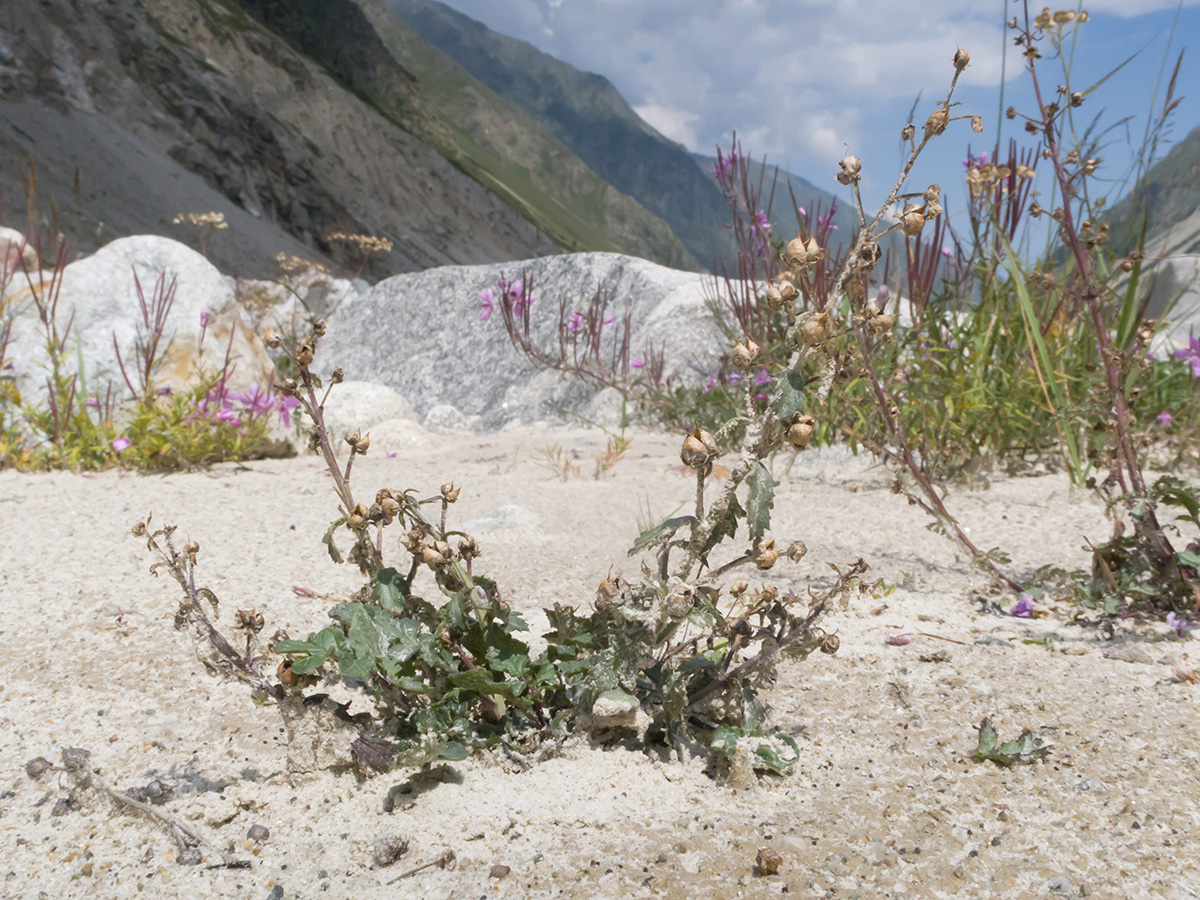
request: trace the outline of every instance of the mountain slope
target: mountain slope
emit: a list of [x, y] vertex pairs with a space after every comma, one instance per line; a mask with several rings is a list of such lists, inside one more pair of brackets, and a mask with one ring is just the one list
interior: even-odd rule
[[426, 109], [437, 113], [424, 118], [423, 136], [454, 164], [521, 211], [561, 246], [569, 250], [610, 250], [647, 258], [664, 264], [688, 267], [696, 264], [666, 223], [599, 177], [587, 165], [528, 114], [504, 100], [386, 10], [383, 0], [356, 0], [391, 54], [414, 74]]
[[666, 221], [699, 263], [707, 269], [714, 259], [732, 254], [731, 241], [723, 227], [729, 218], [723, 199], [704, 172], [700, 171], [685, 149], [662, 136], [638, 117], [606, 78], [578, 70], [537, 50], [529, 44], [491, 32], [483, 25], [433, 0], [385, 0], [390, 11], [493, 91], [526, 111], [605, 180]]
[[[208, 254], [222, 267], [250, 275], [269, 274], [280, 251], [361, 269], [364, 263], [333, 232], [372, 234], [392, 240], [392, 252], [369, 263], [374, 277], [436, 265], [518, 259], [567, 249], [614, 250], [687, 265], [694, 263], [665, 223], [607, 184], [536, 123], [501, 100], [389, 16], [387, 45], [355, 0], [133, 0], [104, 4], [49, 0], [0, 6], [0, 217], [5, 223], [42, 232], [64, 230], [77, 254], [126, 233], [162, 233], [199, 244], [199, 236], [171, 224], [178, 212], [221, 212], [231, 227], [208, 240]], [[37, 207], [31, 216], [17, 172], [29, 172], [31, 153], [37, 164]], [[411, 56], [430, 79], [430, 97], [404, 62]]]

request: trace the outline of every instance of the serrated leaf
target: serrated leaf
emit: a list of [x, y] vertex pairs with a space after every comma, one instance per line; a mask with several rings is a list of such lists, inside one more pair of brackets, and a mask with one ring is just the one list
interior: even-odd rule
[[754, 466], [748, 476], [749, 490], [747, 505], [747, 521], [751, 542], [756, 544], [770, 528], [770, 515], [774, 500], [774, 492], [779, 483], [775, 481], [762, 462], [758, 461]]
[[343, 516], [331, 523], [321, 541], [327, 546], [328, 552], [334, 563], [342, 563], [343, 558], [333, 541], [333, 532], [347, 521]]
[[680, 516], [669, 518], [657, 526], [641, 533], [627, 554], [631, 556], [659, 543], [681, 526], [695, 521], [693, 516]]
[[724, 539], [734, 537], [737, 529], [738, 519], [746, 517], [746, 512], [741, 506], [735, 497], [731, 497], [729, 504], [720, 518], [713, 520], [714, 524], [708, 538], [701, 549], [702, 558]]
[[985, 718], [979, 726], [979, 746], [973, 754], [973, 758], [980, 760], [987, 760], [1003, 767], [1008, 768], [1018, 763], [1031, 763], [1048, 755], [1050, 747], [1026, 728], [1016, 739], [997, 745], [998, 736], [989, 719]]
[[1200, 554], [1186, 550], [1181, 550], [1176, 555], [1181, 564], [1200, 569]]
[[380, 570], [372, 586], [371, 593], [372, 600], [387, 612], [398, 612], [403, 609], [407, 596], [405, 583], [399, 572], [394, 568], [389, 567]]
[[803, 376], [789, 369], [783, 377], [778, 378], [778, 395], [772, 406], [776, 417], [785, 423], [795, 415], [804, 411], [805, 401], [805, 382]]

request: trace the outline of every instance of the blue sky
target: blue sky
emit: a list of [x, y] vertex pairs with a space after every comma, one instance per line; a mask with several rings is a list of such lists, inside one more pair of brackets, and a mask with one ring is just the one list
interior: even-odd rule
[[[646, 121], [690, 149], [711, 154], [736, 131], [745, 149], [835, 192], [836, 162], [849, 150], [864, 160], [864, 203], [881, 200], [900, 169], [899, 132], [918, 93], [923, 94], [915, 119], [919, 127], [948, 86], [956, 47], [968, 48], [972, 61], [956, 94], [961, 112], [982, 114], [986, 132], [976, 136], [965, 122], [957, 122], [924, 156], [911, 184], [941, 183], [949, 212], [960, 211], [964, 196], [962, 160], [970, 143], [976, 152], [995, 145], [1002, 91], [1004, 104], [1029, 109], [1028, 80], [1003, 22], [1023, 9], [1011, 0], [926, 0], [916, 3], [894, 0], [442, 0], [498, 32], [522, 39], [576, 67], [606, 76]], [[1136, 57], [1089, 98], [1076, 121], [1082, 128], [1099, 114], [1102, 127], [1133, 115], [1133, 120], [1112, 132], [1099, 174], [1112, 180], [1113, 202], [1119, 198], [1135, 147], [1141, 144], [1149, 111], [1161, 108], [1164, 88], [1178, 53], [1186, 48], [1177, 93], [1185, 96], [1173, 117], [1171, 135], [1178, 140], [1200, 124], [1200, 1], [1103, 0], [1086, 6], [1091, 20], [1078, 27], [1071, 89], [1084, 90], [1130, 56]], [[1042, 60], [1043, 88], [1052, 91], [1064, 80], [1060, 61]], [[1004, 121], [1002, 136], [1026, 139], [1018, 124]]]

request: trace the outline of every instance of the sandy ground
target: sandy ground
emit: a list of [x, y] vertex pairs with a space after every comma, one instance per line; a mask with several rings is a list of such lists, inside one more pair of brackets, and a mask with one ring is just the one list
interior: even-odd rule
[[[292, 586], [343, 593], [357, 583], [353, 571], [332, 564], [319, 539], [336, 506], [327, 480], [311, 457], [167, 476], [0, 473], [0, 898], [131, 897], [360, 898], [695, 897], [1200, 897], [1199, 687], [1176, 682], [1173, 663], [1200, 665], [1200, 646], [1159, 625], [1121, 626], [1114, 641], [1069, 623], [1063, 605], [1042, 621], [983, 614], [988, 584], [891, 486], [887, 471], [837, 451], [803, 454], [778, 489], [774, 532], [781, 541], [806, 540], [809, 557], [771, 573], [782, 588], [828, 583], [827, 561], [844, 564], [861, 555], [894, 591], [858, 598], [822, 623], [841, 637], [840, 652], [783, 664], [777, 685], [765, 693], [773, 722], [797, 738], [803, 757], [793, 774], [739, 790], [714, 781], [701, 764], [664, 761], [658, 754], [573, 740], [524, 771], [503, 756], [478, 756], [423, 780], [401, 770], [361, 781], [349, 774], [288, 775], [278, 712], [255, 706], [244, 687], [208, 675], [189, 640], [170, 626], [178, 598], [173, 581], [149, 576], [146, 547], [127, 531], [150, 511], [201, 544], [202, 579], [223, 599], [223, 616], [252, 605], [295, 636], [326, 624], [323, 602], [295, 597]], [[689, 501], [693, 483], [677, 467], [678, 438], [638, 432], [626, 458], [600, 480], [591, 478], [592, 457], [605, 443], [599, 431], [524, 428], [493, 435], [434, 436], [389, 458], [374, 452], [355, 468], [358, 491], [411, 486], [430, 493], [451, 479], [465, 487], [455, 513], [472, 526], [485, 552], [480, 565], [539, 629], [538, 609], [555, 601], [585, 605], [610, 569], [637, 572], [626, 551], [648, 513], [661, 519]], [[1084, 566], [1083, 536], [1102, 541], [1109, 531], [1098, 505], [1057, 476], [995, 480], [987, 490], [955, 490], [949, 502], [981, 546], [1008, 549], [1018, 577], [1042, 565]], [[117, 788], [137, 787], [157, 778], [175, 791], [162, 808], [253, 865], [242, 871], [178, 865], [175, 843], [161, 826], [86, 791], [63, 813], [72, 783], [60, 772], [29, 778], [24, 763], [41, 755], [57, 762], [64, 747], [87, 748], [92, 766]], [[1029, 728], [1054, 745], [1047, 762], [1005, 770], [969, 759], [984, 716], [992, 716], [1003, 740]], [[389, 868], [372, 861], [376, 838], [398, 832], [410, 840], [408, 853]], [[545, 465], [549, 448], [578, 453], [583, 475], [564, 480]], [[458, 855], [454, 870], [427, 869], [388, 886], [390, 880], [450, 848]], [[767, 846], [784, 860], [777, 875], [756, 876], [754, 856]], [[891, 630], [931, 633], [904, 647], [885, 644]], [[270, 829], [267, 841], [247, 841], [254, 824]]]

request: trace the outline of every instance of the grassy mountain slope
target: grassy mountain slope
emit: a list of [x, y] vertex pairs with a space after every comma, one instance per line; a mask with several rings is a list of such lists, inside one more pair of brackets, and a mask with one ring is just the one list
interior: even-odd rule
[[415, 76], [428, 115], [422, 119], [423, 136], [449, 160], [513, 206], [563, 248], [571, 250], [613, 250], [687, 268], [696, 264], [667, 224], [598, 176], [578, 157], [527, 114], [503, 99], [386, 10], [383, 0], [357, 0], [393, 57]]
[[550, 133], [580, 157], [599, 176], [667, 222], [698, 262], [707, 268], [715, 258], [731, 255], [731, 242], [723, 227], [728, 217], [724, 201], [706, 174], [700, 170], [684, 148], [662, 136], [639, 118], [605, 77], [580, 71], [537, 50], [528, 43], [496, 34], [477, 22], [433, 0], [384, 0], [390, 11], [488, 87], [541, 122]]

